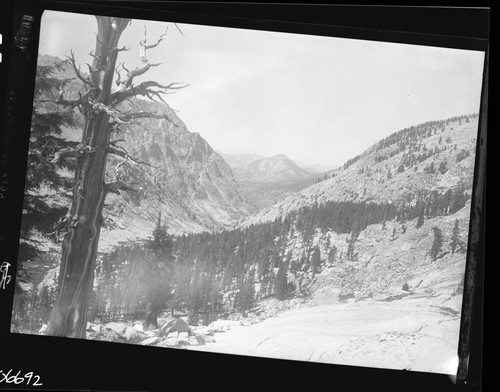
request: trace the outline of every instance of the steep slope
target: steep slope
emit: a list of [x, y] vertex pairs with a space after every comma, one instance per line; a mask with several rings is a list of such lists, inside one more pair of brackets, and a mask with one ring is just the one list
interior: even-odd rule
[[[134, 101], [134, 110], [149, 111], [167, 116], [170, 120], [143, 119], [139, 125], [128, 125], [124, 128], [125, 140], [119, 144], [128, 151], [130, 155], [146, 163], [141, 169], [127, 174], [138, 183], [142, 183], [141, 205], [136, 210], [153, 219], [151, 215], [161, 213], [167, 220], [167, 224], [175, 232], [204, 230], [231, 226], [244, 216], [252, 212], [251, 207], [234, 178], [231, 169], [227, 164], [198, 133], [190, 133], [183, 123], [167, 105], [143, 101]], [[113, 176], [122, 174], [112, 169], [109, 174]]]
[[333, 200], [340, 201], [365, 201], [415, 204], [418, 196], [428, 195], [433, 192], [442, 193], [449, 189], [457, 188], [472, 189], [474, 158], [478, 125], [478, 115], [470, 115], [439, 121], [429, 122], [397, 132], [376, 144], [358, 156], [347, 161], [341, 168], [334, 170], [330, 177], [287, 198], [245, 220], [244, 225], [274, 220], [302, 207]]

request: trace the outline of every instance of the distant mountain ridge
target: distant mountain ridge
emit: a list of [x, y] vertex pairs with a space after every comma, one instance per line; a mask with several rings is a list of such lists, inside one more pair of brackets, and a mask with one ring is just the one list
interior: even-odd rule
[[[231, 154], [223, 152], [218, 152], [232, 169], [237, 179], [243, 182], [271, 182], [294, 181], [300, 181], [317, 174], [329, 172], [339, 167], [339, 165], [326, 165], [306, 163], [292, 159], [284, 154], [278, 154], [271, 157], [266, 157], [256, 154]], [[264, 172], [270, 169], [273, 173]], [[287, 166], [289, 170], [286, 170]]]
[[460, 187], [471, 189], [473, 178], [474, 158], [478, 125], [478, 114], [460, 116], [438, 121], [432, 121], [399, 131], [380, 141], [361, 154], [348, 160], [343, 166], [333, 171], [321, 181], [287, 197], [274, 205], [260, 211], [246, 220], [245, 225], [274, 220], [302, 207], [330, 201], [363, 201], [401, 203], [415, 203], [419, 195], [435, 193], [444, 193], [449, 189]]
[[259, 159], [252, 162], [245, 166], [233, 169], [235, 176], [239, 181], [256, 182], [268, 182], [293, 181], [302, 180], [312, 175], [313, 174], [301, 168], [294, 162], [284, 154], [279, 154], [271, 157]]
[[258, 210], [272, 205], [276, 202], [291, 194], [311, 185], [317, 181], [319, 174], [315, 171], [309, 171], [302, 168], [295, 162], [282, 153], [271, 157], [265, 157], [255, 154], [235, 154], [219, 153], [231, 167], [235, 177], [238, 183], [247, 197]]
[[241, 168], [246, 166], [250, 164], [255, 161], [266, 158], [262, 156], [257, 154], [245, 154], [247, 153], [239, 154], [231, 154], [218, 151], [219, 155], [224, 159], [233, 170], [237, 168]]

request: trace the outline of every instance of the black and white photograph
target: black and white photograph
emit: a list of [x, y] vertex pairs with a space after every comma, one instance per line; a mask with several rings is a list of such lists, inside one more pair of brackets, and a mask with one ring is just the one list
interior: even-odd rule
[[485, 51], [274, 31], [105, 16], [46, 10], [41, 20], [20, 233], [15, 285], [10, 331], [14, 334], [49, 336], [197, 352], [218, 353], [296, 361], [455, 375], [457, 370], [485, 56]]

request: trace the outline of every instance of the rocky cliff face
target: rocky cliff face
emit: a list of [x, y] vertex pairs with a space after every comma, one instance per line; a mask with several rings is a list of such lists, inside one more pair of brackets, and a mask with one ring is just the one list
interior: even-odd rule
[[[108, 249], [120, 241], [145, 238], [151, 234], [159, 214], [171, 233], [195, 232], [230, 227], [254, 210], [236, 182], [231, 169], [200, 134], [190, 132], [182, 121], [166, 103], [134, 99], [122, 105], [119, 111], [148, 112], [165, 118], [141, 118], [133, 122], [119, 125], [112, 134], [112, 147], [129, 155], [120, 157], [109, 154], [106, 175], [106, 182], [121, 181], [141, 190], [135, 194], [122, 191], [118, 194], [110, 193], [106, 199], [105, 224], [100, 243], [101, 250]], [[38, 65], [59, 65], [53, 76], [66, 82], [64, 89], [66, 99], [77, 98], [83, 84], [76, 77], [71, 65], [55, 57], [40, 55]], [[74, 128], [65, 128], [63, 134], [68, 140], [81, 141], [81, 125]], [[83, 116], [76, 108], [73, 113], [79, 122], [83, 124]], [[58, 106], [51, 103], [51, 110], [60, 110]], [[64, 173], [70, 178], [72, 173]]]
[[[225, 162], [198, 133], [190, 133], [174, 111], [165, 104], [142, 101], [137, 101], [133, 103], [134, 110], [153, 112], [165, 115], [169, 120], [144, 119], [138, 124], [127, 125], [124, 129], [124, 140], [119, 144], [132, 156], [144, 162], [140, 170], [136, 168], [125, 175], [143, 186], [139, 203], [134, 209], [151, 220], [160, 212], [173, 232], [193, 231], [229, 227], [251, 212], [251, 207], [236, 182], [230, 167]], [[112, 175], [121, 175], [115, 171]]]

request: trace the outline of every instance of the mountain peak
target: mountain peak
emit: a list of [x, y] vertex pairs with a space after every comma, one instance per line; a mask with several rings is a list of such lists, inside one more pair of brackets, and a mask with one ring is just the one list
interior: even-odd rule
[[278, 154], [271, 157], [263, 158], [251, 161], [249, 164], [237, 167], [233, 167], [233, 171], [237, 180], [244, 182], [272, 182], [295, 181], [302, 180], [311, 176], [311, 173], [301, 168], [294, 162], [284, 154]]
[[278, 154], [276, 155], [275, 155], [269, 158], [270, 159], [281, 160], [285, 160], [290, 161], [292, 160], [285, 155], [283, 154]]

